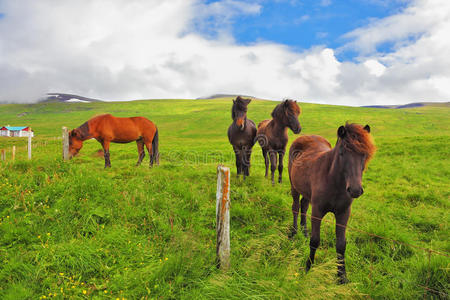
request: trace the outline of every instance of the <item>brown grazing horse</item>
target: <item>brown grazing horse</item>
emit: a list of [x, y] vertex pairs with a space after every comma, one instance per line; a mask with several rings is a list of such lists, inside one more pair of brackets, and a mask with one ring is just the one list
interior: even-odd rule
[[306, 214], [310, 202], [312, 207], [311, 224], [310, 254], [307, 263], [306, 270], [308, 271], [314, 261], [315, 252], [320, 243], [320, 230], [321, 220], [328, 211], [334, 213], [336, 220], [336, 247], [338, 262], [338, 274], [340, 283], [347, 283], [345, 267], [345, 253], [346, 245], [345, 232], [350, 213], [352, 201], [362, 195], [363, 189], [361, 184], [363, 171], [376, 150], [370, 134], [370, 127], [347, 123], [345, 126], [340, 126], [337, 132], [338, 137], [336, 145], [333, 149], [327, 140], [319, 136], [303, 136], [296, 139], [290, 147], [289, 158], [289, 171], [293, 201], [292, 209], [293, 213], [293, 226], [291, 237], [297, 233], [297, 219], [299, 211], [299, 195], [302, 194], [301, 207], [301, 226], [304, 234], [307, 238], [306, 223]]
[[235, 151], [236, 161], [237, 175], [243, 173], [243, 178], [250, 175], [249, 174], [251, 154], [252, 148], [255, 142], [256, 130], [255, 122], [247, 118], [247, 107], [251, 100], [252, 99], [246, 99], [239, 96], [233, 101], [232, 112], [233, 123], [228, 127], [228, 138], [233, 147], [234, 153]]
[[158, 136], [158, 130], [155, 124], [149, 120], [143, 117], [135, 117], [125, 118], [115, 117], [109, 114], [97, 116], [92, 118], [77, 128], [70, 131], [69, 136], [69, 153], [71, 158], [79, 152], [83, 145], [83, 141], [89, 139], [93, 138], [100, 142], [104, 151], [105, 167], [111, 167], [109, 148], [111, 142], [116, 143], [128, 143], [134, 141], [137, 143], [139, 157], [136, 166], [140, 165], [145, 155], [144, 144], [148, 151], [150, 158], [150, 168], [154, 161], [159, 165]]
[[257, 136], [256, 138], [262, 149], [262, 153], [265, 161], [265, 177], [268, 177], [269, 157], [270, 155], [271, 171], [271, 176], [272, 184], [274, 184], [274, 174], [277, 167], [277, 153], [279, 156], [278, 169], [279, 175], [278, 182], [281, 184], [282, 180], [283, 160], [288, 140], [288, 136], [287, 132], [289, 127], [295, 134], [300, 133], [301, 127], [298, 118], [300, 114], [300, 108], [295, 100], [285, 100], [276, 106], [272, 113], [272, 120], [265, 120], [258, 124]]

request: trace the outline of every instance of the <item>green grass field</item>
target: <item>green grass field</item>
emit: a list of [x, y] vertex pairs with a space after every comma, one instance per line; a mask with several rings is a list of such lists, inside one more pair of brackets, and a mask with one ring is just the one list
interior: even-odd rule
[[[27, 160], [26, 139], [0, 137], [0, 149], [7, 149], [7, 161], [0, 164], [0, 299], [70, 298], [75, 299], [281, 299], [385, 298], [389, 299], [448, 298], [450, 277], [449, 205], [450, 183], [450, 106], [440, 105], [401, 110], [345, 107], [301, 103], [302, 134], [319, 134], [336, 143], [336, 129], [347, 121], [370, 125], [378, 150], [363, 178], [364, 195], [354, 201], [347, 236], [346, 263], [350, 284], [338, 285], [336, 279], [334, 216], [328, 213], [321, 227], [321, 242], [313, 269], [305, 275], [304, 266], [309, 250], [309, 241], [300, 235], [291, 240], [286, 237], [292, 221], [290, 188], [286, 166], [283, 184], [272, 186], [264, 176], [264, 166], [260, 148], [257, 144], [253, 149], [251, 174], [247, 181], [237, 180], [232, 149], [225, 134], [231, 121], [231, 99], [213, 100], [159, 100], [111, 103], [44, 103], [29, 105], [0, 105], [0, 125], [31, 126], [35, 132], [32, 161]], [[105, 171], [103, 157], [95, 156], [101, 145], [94, 140], [86, 141], [80, 155], [68, 162], [62, 162], [61, 127], [75, 128], [91, 117], [103, 112], [120, 116], [145, 116], [159, 125], [161, 166], [148, 169], [148, 154], [139, 168], [134, 166], [137, 160], [137, 144], [111, 144], [111, 168]], [[215, 213], [216, 167], [219, 162], [231, 167], [231, 268], [227, 273], [215, 268]], [[268, 118], [276, 102], [254, 100], [249, 106], [248, 117], [257, 123]], [[11, 161], [11, 145], [17, 146], [16, 161]], [[445, 254], [431, 253], [420, 248], [430, 249]], [[296, 136], [290, 132], [289, 146]]]

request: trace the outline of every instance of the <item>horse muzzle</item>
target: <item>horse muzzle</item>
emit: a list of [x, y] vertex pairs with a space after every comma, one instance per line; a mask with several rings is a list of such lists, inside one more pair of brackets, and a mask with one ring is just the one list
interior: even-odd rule
[[240, 130], [240, 131], [244, 131], [245, 127], [245, 123], [244, 119], [237, 119], [236, 122], [236, 124]]
[[351, 198], [357, 198], [361, 196], [364, 192], [363, 187], [353, 188], [349, 186], [346, 189], [346, 190], [348, 194]]
[[301, 128], [300, 124], [299, 126], [291, 127], [291, 130], [295, 133], [293, 134], [298, 134], [300, 133], [302, 128]]

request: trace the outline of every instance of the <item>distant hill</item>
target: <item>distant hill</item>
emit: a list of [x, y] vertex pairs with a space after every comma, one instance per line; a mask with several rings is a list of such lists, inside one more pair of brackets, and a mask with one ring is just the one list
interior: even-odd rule
[[232, 94], [214, 94], [209, 96], [196, 98], [196, 100], [205, 99], [212, 99], [223, 98], [227, 98], [229, 97], [234, 98], [238, 96], [239, 96], [247, 98], [257, 98], [253, 96], [244, 95]]
[[375, 108], [394, 109], [413, 108], [417, 107], [428, 106], [450, 106], [450, 102], [414, 102], [416, 103], [412, 103], [401, 105], [375, 105], [363, 106], [361, 107], [371, 108]]
[[85, 97], [73, 94], [57, 93], [48, 93], [46, 98], [45, 98], [39, 102], [83, 102], [87, 103], [94, 102], [103, 102], [102, 100], [90, 98]]
[[[46, 97], [39, 102], [77, 102], [81, 103], [100, 102], [105, 102], [102, 100], [76, 95], [74, 94], [60, 93], [48, 93]], [[371, 108], [396, 109], [412, 108], [426, 106], [450, 106], [450, 102], [416, 102], [412, 103], [399, 105], [372, 105], [362, 106], [360, 107]], [[239, 96], [247, 98], [252, 98], [256, 99], [256, 97], [248, 95], [228, 94], [215, 94], [207, 96], [197, 98], [194, 100], [207, 99], [232, 98]]]

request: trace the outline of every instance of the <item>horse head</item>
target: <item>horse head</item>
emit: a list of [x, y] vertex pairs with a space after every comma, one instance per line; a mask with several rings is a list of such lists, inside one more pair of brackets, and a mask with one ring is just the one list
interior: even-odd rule
[[301, 112], [300, 108], [296, 101], [287, 99], [283, 101], [283, 102], [276, 106], [272, 113], [272, 118], [276, 119], [289, 128], [296, 134], [300, 133], [301, 127], [298, 117]]
[[340, 172], [344, 176], [346, 193], [352, 198], [357, 198], [363, 194], [362, 181], [363, 172], [368, 162], [376, 150], [369, 132], [370, 134], [370, 129], [369, 125], [363, 126], [356, 124], [347, 124], [344, 126], [340, 126], [337, 131], [338, 141], [336, 145], [337, 151], [337, 165], [339, 166]]
[[244, 131], [247, 117], [247, 107], [248, 105], [251, 101], [251, 99], [246, 99], [239, 96], [234, 100], [233, 99], [232, 114], [232, 118], [235, 122], [238, 127], [241, 131]]
[[72, 130], [69, 133], [69, 152], [70, 158], [77, 155], [81, 149], [83, 145], [83, 143], [80, 131], [77, 128]]

